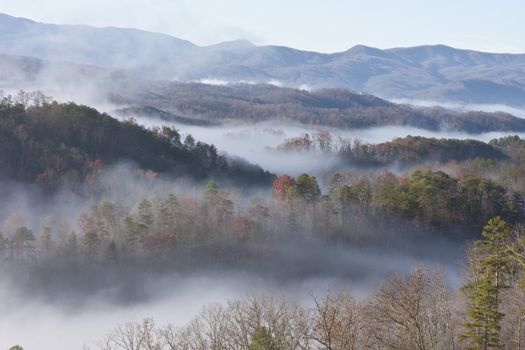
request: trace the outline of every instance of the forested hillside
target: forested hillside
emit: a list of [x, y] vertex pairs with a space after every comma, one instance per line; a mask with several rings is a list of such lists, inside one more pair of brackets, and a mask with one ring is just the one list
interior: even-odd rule
[[510, 158], [502, 148], [496, 146], [497, 140], [489, 144], [476, 140], [440, 139], [417, 136], [409, 136], [402, 138], [397, 138], [391, 141], [375, 144], [368, 143], [357, 139], [348, 139], [338, 138], [326, 131], [318, 131], [311, 135], [307, 133], [301, 136], [288, 139], [276, 148], [280, 151], [289, 152], [332, 153], [337, 154], [350, 166], [375, 167], [394, 165], [399, 165], [405, 167], [438, 162], [445, 163], [451, 161], [458, 161], [471, 160], [477, 158], [491, 160], [502, 160]]
[[133, 105], [136, 109], [127, 111], [141, 116], [140, 109], [154, 107], [164, 112], [200, 120], [204, 119], [216, 123], [222, 123], [230, 121], [249, 123], [266, 121], [346, 128], [363, 128], [385, 126], [409, 126], [428, 130], [459, 131], [478, 133], [494, 131], [508, 131], [519, 132], [525, 130], [525, 120], [503, 113], [470, 112], [460, 113], [440, 108], [418, 108], [392, 103], [371, 95], [361, 94], [344, 89], [325, 89], [311, 92], [268, 85], [257, 85], [243, 84], [227, 86], [218, 86], [193, 83], [159, 83], [151, 85], [147, 91], [130, 89], [114, 90], [111, 94], [112, 101], [120, 105]]
[[272, 175], [255, 166], [243, 161], [229, 158], [219, 155], [215, 147], [195, 140], [190, 136], [182, 141], [176, 129], [164, 127], [149, 130], [137, 124], [132, 120], [121, 122], [92, 108], [72, 103], [62, 104], [55, 102], [46, 102], [30, 105], [6, 98], [0, 102], [0, 167], [2, 175], [8, 179], [41, 183], [47, 186], [54, 186], [62, 179], [81, 182], [105, 165], [111, 165], [120, 162], [130, 162], [144, 170], [176, 176], [188, 176], [198, 179], [213, 177], [234, 180], [240, 183], [265, 184], [271, 183]]

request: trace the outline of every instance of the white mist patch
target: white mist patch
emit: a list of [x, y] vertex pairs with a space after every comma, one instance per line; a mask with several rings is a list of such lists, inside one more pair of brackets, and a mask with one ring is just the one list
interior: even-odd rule
[[279, 87], [283, 87], [284, 85], [281, 81], [273, 79], [272, 79], [268, 81], [267, 80], [266, 84], [275, 86]]
[[203, 79], [196, 81], [196, 82], [209, 85], [221, 86], [225, 86], [230, 84], [230, 82], [226, 80], [216, 79]]
[[313, 130], [300, 127], [290, 127], [274, 126], [270, 124], [260, 124], [253, 127], [240, 126], [232, 127], [218, 127], [208, 128], [188, 126], [179, 126], [181, 134], [190, 134], [198, 140], [213, 144], [220, 150], [230, 155], [237, 156], [259, 165], [269, 171], [280, 174], [285, 173], [295, 176], [304, 173], [318, 174], [337, 165], [340, 161], [336, 155], [324, 155], [309, 153], [291, 153], [281, 152], [275, 149], [288, 138], [300, 136], [307, 132], [312, 132]]
[[274, 86], [278, 87], [282, 87], [285, 85], [280, 81], [275, 79], [271, 79], [266, 81], [250, 80], [228, 80], [217, 78], [206, 78], [198, 80], [194, 81], [195, 82], [204, 84], [209, 85], [219, 86], [238, 85], [245, 84], [243, 85], [248, 85], [265, 84]]

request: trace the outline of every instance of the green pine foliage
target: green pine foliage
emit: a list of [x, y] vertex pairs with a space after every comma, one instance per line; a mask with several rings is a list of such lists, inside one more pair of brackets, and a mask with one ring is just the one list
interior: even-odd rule
[[501, 348], [500, 338], [501, 324], [504, 314], [499, 311], [502, 291], [508, 287], [509, 267], [509, 260], [505, 243], [511, 232], [507, 222], [496, 216], [487, 223], [482, 234], [484, 239], [475, 242], [470, 251], [470, 265], [469, 269], [470, 281], [463, 287], [468, 299], [468, 320], [465, 324], [465, 331], [463, 335], [467, 342], [470, 349], [497, 349]]
[[278, 350], [278, 349], [271, 335], [265, 327], [259, 327], [252, 337], [252, 341], [250, 345], [249, 350]]

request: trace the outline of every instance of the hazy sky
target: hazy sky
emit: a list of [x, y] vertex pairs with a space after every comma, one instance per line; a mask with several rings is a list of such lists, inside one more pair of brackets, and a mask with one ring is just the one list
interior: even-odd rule
[[257, 44], [277, 44], [303, 49], [329, 52], [342, 51], [359, 43], [382, 48], [442, 43], [457, 47], [500, 52], [514, 52], [525, 53], [525, 0], [295, 0], [38, 0], [0, 0], [0, 12], [41, 21], [62, 24], [87, 24], [97, 26], [131, 27], [167, 33], [203, 45], [241, 38], [246, 38]]

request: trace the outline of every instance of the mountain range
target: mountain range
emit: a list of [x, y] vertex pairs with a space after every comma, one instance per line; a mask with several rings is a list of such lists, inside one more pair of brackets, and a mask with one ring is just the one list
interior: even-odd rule
[[132, 29], [114, 28], [97, 28], [80, 25], [64, 25], [44, 24], [21, 18], [0, 14], [0, 48], [1, 60], [25, 60], [29, 57], [51, 62], [59, 66], [65, 63], [106, 70], [120, 74], [132, 74], [149, 80], [196, 81], [219, 84], [238, 83], [270, 83], [281, 86], [305, 89], [315, 89], [339, 87], [372, 94], [389, 99], [484, 104], [502, 104], [518, 107], [525, 107], [525, 54], [487, 53], [453, 48], [444, 45], [422, 46], [404, 48], [380, 49], [359, 45], [343, 52], [329, 54], [305, 51], [279, 46], [257, 46], [245, 40], [225, 42], [209, 46], [200, 46], [168, 35]]

